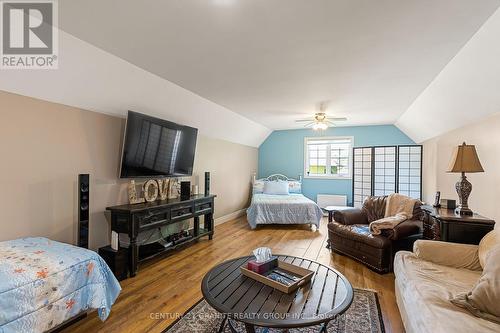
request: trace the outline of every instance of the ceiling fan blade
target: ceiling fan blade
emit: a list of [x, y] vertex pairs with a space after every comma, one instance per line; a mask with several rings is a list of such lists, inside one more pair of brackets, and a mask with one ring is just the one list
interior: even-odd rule
[[315, 123], [316, 122], [311, 122], [309, 123], [304, 125], [304, 127], [307, 127], [305, 128], [313, 126]]
[[311, 122], [314, 120], [310, 118], [308, 119], [298, 119], [294, 121], [298, 123], [301, 122]]
[[344, 117], [329, 117], [328, 119], [331, 121], [347, 121], [348, 119]]

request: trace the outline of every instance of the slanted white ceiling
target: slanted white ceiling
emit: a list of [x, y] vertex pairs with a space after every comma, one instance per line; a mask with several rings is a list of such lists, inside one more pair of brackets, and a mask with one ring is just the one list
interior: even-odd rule
[[166, 1], [98, 0], [60, 1], [59, 20], [62, 29], [75, 36], [212, 101], [272, 129], [295, 128], [294, 118], [312, 114], [316, 102], [331, 100], [329, 113], [350, 118], [346, 125], [357, 125], [394, 123], [408, 108], [417, 97], [475, 33], [500, 4], [499, 0], [378, 0], [170, 0]]
[[472, 123], [489, 115], [500, 112], [500, 8], [481, 28], [466, 45], [447, 65], [401, 117], [395, 124], [418, 143], [449, 131]]
[[[125, 61], [60, 30], [59, 35], [59, 68], [55, 70], [0, 70], [0, 90], [6, 91], [89, 110], [124, 117], [129, 109], [145, 113], [198, 128], [201, 134], [241, 144], [258, 147], [271, 131], [267, 128], [170, 82]], [[2, 106], [0, 100], [0, 113]]]

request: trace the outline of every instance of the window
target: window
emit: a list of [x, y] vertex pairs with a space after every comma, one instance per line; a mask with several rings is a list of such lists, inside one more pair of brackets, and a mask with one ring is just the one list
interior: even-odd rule
[[351, 178], [352, 153], [353, 137], [314, 137], [312, 138], [305, 138], [305, 154], [304, 169], [306, 177], [315, 178]]

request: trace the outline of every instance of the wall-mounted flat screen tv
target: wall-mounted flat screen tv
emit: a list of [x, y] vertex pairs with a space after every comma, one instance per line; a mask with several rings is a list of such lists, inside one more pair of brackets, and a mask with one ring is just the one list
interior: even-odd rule
[[197, 136], [197, 129], [135, 112], [129, 110], [127, 119], [125, 133], [120, 172], [120, 178], [151, 177], [155, 176], [166, 177], [188, 176], [192, 175]]

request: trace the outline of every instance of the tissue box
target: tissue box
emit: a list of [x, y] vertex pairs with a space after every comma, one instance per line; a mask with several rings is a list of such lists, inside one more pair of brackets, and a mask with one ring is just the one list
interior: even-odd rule
[[252, 260], [247, 263], [247, 269], [256, 273], [261, 274], [262, 274], [271, 270], [278, 266], [278, 258], [274, 256], [268, 260], [264, 262], [260, 263], [256, 262], [256, 260]]

